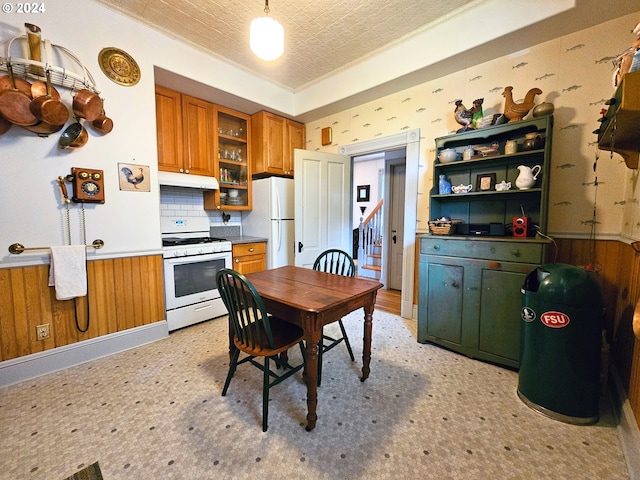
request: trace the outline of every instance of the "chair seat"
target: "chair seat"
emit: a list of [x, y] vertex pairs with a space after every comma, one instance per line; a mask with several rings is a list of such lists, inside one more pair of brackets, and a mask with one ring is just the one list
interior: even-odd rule
[[268, 344], [264, 330], [264, 327], [257, 328], [256, 323], [262, 324], [261, 320], [251, 324], [242, 330], [249, 328], [252, 330], [252, 336], [258, 335], [262, 335], [262, 342], [256, 342], [255, 348], [254, 346], [242, 343], [238, 337], [234, 335], [234, 342], [237, 348], [249, 355], [256, 356], [273, 356], [285, 351], [299, 343], [303, 338], [303, 330], [298, 326], [287, 322], [279, 318], [270, 316], [270, 322], [273, 339], [274, 348], [259, 348], [260, 344], [264, 345]]

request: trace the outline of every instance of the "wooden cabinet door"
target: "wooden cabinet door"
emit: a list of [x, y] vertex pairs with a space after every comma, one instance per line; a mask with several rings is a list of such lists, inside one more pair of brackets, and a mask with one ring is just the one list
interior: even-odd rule
[[421, 272], [427, 283], [421, 287], [425, 289], [424, 295], [426, 299], [426, 337], [430, 337], [458, 347], [462, 346], [463, 297], [464, 267], [457, 265], [448, 265], [436, 259], [421, 267]]
[[306, 141], [305, 125], [300, 123], [287, 120], [287, 134], [286, 138], [284, 164], [283, 166], [286, 174], [292, 176], [294, 175], [294, 149], [304, 149]]
[[182, 95], [182, 102], [184, 150], [183, 172], [200, 175], [214, 176], [213, 139], [214, 125], [213, 127], [214, 109], [213, 104], [187, 95]]
[[266, 173], [285, 174], [284, 161], [284, 153], [285, 119], [271, 114], [265, 114], [264, 119], [264, 136], [263, 140], [264, 150], [264, 161]]
[[251, 124], [252, 134], [252, 170], [254, 175], [268, 174], [285, 175], [284, 162], [284, 157], [285, 153], [284, 144], [284, 140], [286, 129], [286, 119], [262, 110], [252, 116]]
[[180, 93], [157, 85], [155, 89], [156, 111], [156, 124], [158, 156], [158, 169], [164, 171], [179, 172], [183, 165], [183, 150], [181, 97]]
[[253, 256], [248, 256], [236, 258], [234, 262], [234, 270], [238, 271], [239, 273], [246, 274], [263, 271], [266, 270], [266, 259], [265, 255], [251, 255]]
[[489, 269], [483, 269], [481, 276], [481, 296], [478, 347], [481, 352], [511, 360], [517, 364], [520, 356], [521, 314], [522, 295], [521, 289], [527, 275], [533, 269], [535, 265], [523, 264], [511, 264], [503, 263], [499, 270]]

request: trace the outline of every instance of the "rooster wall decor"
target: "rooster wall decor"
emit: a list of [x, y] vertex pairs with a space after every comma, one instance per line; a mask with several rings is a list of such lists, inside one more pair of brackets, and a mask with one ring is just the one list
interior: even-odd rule
[[514, 103], [512, 95], [513, 86], [506, 86], [502, 94], [505, 98], [505, 105], [504, 114], [509, 120], [509, 122], [513, 122], [522, 120], [534, 106], [534, 96], [544, 93], [538, 88], [533, 88], [528, 91], [522, 103]]
[[150, 191], [149, 172], [149, 166], [144, 166], [132, 164], [125, 164], [119, 163], [118, 167], [120, 171], [120, 177], [119, 182], [121, 191], [122, 190], [148, 192]]
[[456, 131], [459, 133], [476, 127], [477, 120], [482, 118], [482, 105], [484, 98], [474, 100], [472, 109], [468, 109], [462, 104], [462, 100], [458, 99], [455, 102], [454, 117], [457, 123], [458, 123], [464, 127]]

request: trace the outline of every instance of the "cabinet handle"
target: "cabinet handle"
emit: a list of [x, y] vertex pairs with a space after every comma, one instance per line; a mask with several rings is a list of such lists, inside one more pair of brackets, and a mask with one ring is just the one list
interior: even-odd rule
[[461, 286], [456, 282], [452, 282], [451, 285], [452, 287], [457, 289], [458, 288]]
[[520, 257], [521, 254], [519, 250], [518, 249], [514, 249], [513, 251], [512, 249], [512, 255], [514, 255], [516, 257]]
[[254, 250], [254, 248], [252, 247], [248, 249], [249, 252], [253, 252]]
[[184, 173], [184, 169], [182, 168], [181, 168], [178, 170], [182, 173]]
[[433, 248], [435, 250], [440, 250], [440, 246], [438, 245], [434, 245]]
[[190, 169], [185, 169], [184, 172], [188, 174], [189, 172], [190, 174], [189, 170]]
[[237, 257], [235, 260], [235, 263], [239, 263], [239, 259]]

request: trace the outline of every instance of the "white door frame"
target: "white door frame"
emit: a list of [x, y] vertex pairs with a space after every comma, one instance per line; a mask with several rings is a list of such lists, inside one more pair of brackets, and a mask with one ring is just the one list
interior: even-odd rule
[[401, 300], [401, 317], [413, 319], [413, 302], [415, 259], [415, 248], [416, 234], [420, 146], [420, 129], [411, 129], [399, 134], [377, 138], [372, 140], [341, 146], [338, 153], [352, 157], [399, 148], [406, 147], [405, 213], [402, 275], [403, 281]]

